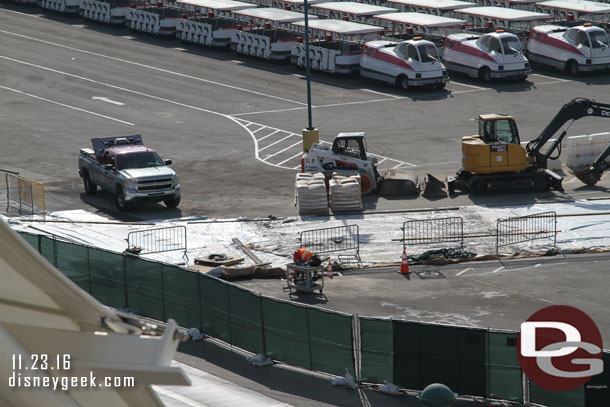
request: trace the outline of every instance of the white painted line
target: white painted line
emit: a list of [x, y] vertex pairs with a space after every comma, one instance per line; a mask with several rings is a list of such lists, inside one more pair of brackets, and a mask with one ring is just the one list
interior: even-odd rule
[[305, 106], [307, 106], [307, 103], [297, 101], [247, 89], [223, 83], [210, 80], [160, 68], [123, 59], [89, 51], [43, 40], [36, 38], [14, 33], [0, 29], [0, 32], [10, 35], [54, 46], [104, 58], [119, 62], [153, 70], [164, 73], [207, 83], [232, 89], [261, 96]]
[[485, 88], [477, 86], [467, 84], [459, 82], [453, 81], [450, 82], [450, 83], [458, 85], [475, 89], [480, 90], [486, 90], [490, 88]]
[[375, 157], [379, 157], [385, 159], [382, 161], [389, 160], [393, 162], [399, 163], [402, 165], [408, 166], [409, 167], [413, 167], [417, 165], [413, 164], [410, 163], [406, 162], [405, 162], [387, 157], [379, 155], [380, 154], [368, 153], [366, 154]]
[[[304, 153], [300, 151], [296, 154], [294, 156], [290, 157], [287, 159], [277, 164], [277, 165], [281, 165], [285, 163], [302, 155]], [[296, 167], [297, 169], [300, 168], [300, 163], [299, 166]]]
[[296, 170], [297, 170], [301, 169], [301, 165], [299, 163], [299, 165], [291, 169]]
[[569, 82], [571, 81], [563, 80], [557, 80], [555, 81], [551, 81], [545, 82], [535, 83], [535, 85], [542, 85], [551, 84], [560, 83]]
[[402, 163], [400, 163], [397, 165], [393, 167], [392, 168], [392, 169], [396, 169], [403, 165], [405, 163], [400, 162]]
[[496, 273], [504, 269], [504, 266], [502, 266], [498, 268], [491, 272], [492, 273]]
[[435, 166], [448, 164], [452, 164], [461, 163], [461, 161], [446, 161], [448, 162], [443, 162], [433, 163], [413, 165], [413, 167], [422, 167]]
[[386, 157], [384, 157], [384, 158], [379, 161], [378, 160], [378, 165], [382, 163], [387, 160], [389, 159]]
[[300, 141], [288, 147], [278, 151], [275, 153], [266, 157], [264, 160], [265, 161], [275, 156], [292, 148], [300, 144], [302, 144], [302, 141]]
[[396, 99], [400, 99], [402, 97], [396, 95], [388, 94], [368, 89], [362, 88], [364, 89], [360, 89], [363, 91], [380, 95], [390, 97], [392, 97]]
[[460, 272], [456, 274], [456, 276], [460, 276], [468, 271], [474, 269], [472, 268], [467, 268], [465, 269]]
[[255, 133], [256, 133], [261, 130], [265, 128], [265, 126], [261, 126], [261, 127], [254, 131], [252, 132]]
[[279, 132], [281, 130], [276, 130], [271, 133], [265, 136], [258, 139], [259, 142]]
[[571, 82], [571, 80], [568, 80], [555, 77], [548, 76], [536, 73], [534, 73], [529, 76], [536, 76], [553, 80], [557, 81], [566, 82]]
[[234, 114], [230, 115], [234, 117], [238, 116], [253, 115], [257, 114], [274, 113], [279, 113], [289, 111], [302, 110], [308, 108], [306, 107], [298, 107], [294, 108], [280, 109], [263, 111], [249, 112]]
[[537, 268], [541, 266], [541, 264], [539, 263], [535, 265], [532, 267]]
[[402, 99], [406, 99], [407, 98], [397, 97], [392, 97], [394, 98], [381, 99], [364, 101], [350, 102], [339, 103], [323, 105], [313, 106], [311, 107], [319, 108], [332, 107], [343, 106], [361, 104], [375, 103], [385, 101], [393, 101]]
[[71, 109], [93, 115], [107, 119], [119, 122], [127, 125], [134, 126], [134, 124], [129, 122], [118, 119], [108, 116], [93, 112], [83, 109], [72, 106], [48, 99], [28, 93], [14, 89], [3, 86], [0, 85], [0, 88], [24, 95], [54, 104]]
[[104, 102], [121, 106], [125, 105], [124, 103], [112, 100], [112, 99], [105, 97], [94, 96], [93, 95], [92, 100], [99, 100]]
[[2, 9], [1, 9], [2, 11], [7, 12], [18, 14], [29, 17], [41, 19], [44, 18], [39, 15], [34, 15], [25, 13], [12, 10]]
[[196, 401], [191, 399], [169, 390], [163, 388], [158, 386], [154, 386], [154, 391], [174, 399], [190, 407], [209, 407], [209, 406]]
[[260, 152], [276, 144], [280, 143], [280, 142], [296, 135], [294, 133], [290, 133], [289, 135], [274, 142], [258, 150]]

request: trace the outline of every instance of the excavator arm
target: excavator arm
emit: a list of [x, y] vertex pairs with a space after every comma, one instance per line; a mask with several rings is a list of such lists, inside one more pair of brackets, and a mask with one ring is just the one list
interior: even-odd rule
[[[528, 155], [534, 159], [536, 168], [546, 168], [548, 159], [554, 160], [558, 158], [561, 153], [561, 142], [566, 135], [573, 122], [587, 116], [610, 118], [610, 104], [599, 103], [589, 99], [583, 98], [575, 98], [564, 105], [537, 138], [528, 143], [526, 147]], [[590, 169], [582, 172], [583, 175], [597, 164], [596, 171], [600, 170], [599, 177], [606, 168], [601, 169], [605, 163], [604, 160], [610, 153], [610, 147], [603, 153], [600, 156], [604, 156], [599, 164], [599, 157]], [[568, 122], [567, 126], [553, 142], [545, 152], [541, 152], [545, 144]], [[594, 185], [599, 178], [592, 184], [590, 184], [577, 175], [584, 182], [589, 185]]]

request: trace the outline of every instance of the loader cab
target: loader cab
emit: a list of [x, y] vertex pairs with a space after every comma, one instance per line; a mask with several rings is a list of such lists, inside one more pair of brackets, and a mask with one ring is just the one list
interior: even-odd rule
[[514, 120], [511, 116], [504, 114], [488, 114], [484, 115], [480, 115], [478, 120], [479, 122], [479, 138], [486, 144], [520, 144], [520, 140], [517, 126]]
[[332, 151], [334, 154], [346, 156], [362, 160], [367, 160], [366, 151], [366, 146], [364, 138], [365, 132], [356, 132], [354, 133], [339, 133], [333, 142]]

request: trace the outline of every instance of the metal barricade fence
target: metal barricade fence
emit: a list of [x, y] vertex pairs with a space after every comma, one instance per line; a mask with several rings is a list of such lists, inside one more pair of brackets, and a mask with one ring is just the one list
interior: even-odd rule
[[504, 219], [497, 220], [496, 239], [496, 254], [499, 254], [500, 247], [511, 246], [519, 243], [528, 242], [536, 240], [547, 239], [551, 240], [554, 248], [556, 245], [556, 238], [557, 234], [556, 221], [556, 212], [550, 211], [527, 216]]
[[128, 251], [136, 252], [139, 254], [147, 254], [181, 250], [184, 251], [184, 256], [187, 257], [187, 235], [185, 226], [173, 226], [171, 227], [157, 228], [130, 232], [127, 239], [128, 245]]
[[308, 249], [315, 253], [325, 253], [349, 251], [354, 251], [353, 255], [339, 255], [339, 260], [348, 264], [355, 260], [359, 265], [361, 262], [359, 251], [359, 227], [355, 225], [344, 226], [310, 230], [301, 232], [299, 236], [300, 246]]
[[463, 220], [461, 217], [448, 217], [444, 218], [419, 220], [413, 220], [405, 221], [402, 226], [403, 232], [403, 249], [407, 250], [405, 246], [412, 245], [428, 244], [437, 243], [456, 242], [460, 244], [460, 248], [463, 248], [464, 241]]
[[43, 184], [15, 174], [7, 173], [5, 177], [6, 183], [7, 205], [7, 212], [10, 208], [12, 203], [16, 204], [20, 214], [25, 212], [33, 216], [36, 207], [40, 208], [45, 215], [46, 213], [46, 204]]

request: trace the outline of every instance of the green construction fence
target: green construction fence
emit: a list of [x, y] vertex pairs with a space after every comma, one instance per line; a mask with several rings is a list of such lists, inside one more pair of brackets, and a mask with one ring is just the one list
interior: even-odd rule
[[[528, 389], [530, 402], [555, 407], [610, 407], [610, 368], [579, 388], [568, 392], [549, 392], [524, 379], [517, 358], [517, 332], [422, 323], [389, 318], [361, 317], [264, 296], [258, 293], [201, 273], [123, 253], [117, 253], [48, 237], [21, 232], [21, 236], [45, 258], [81, 288], [106, 305], [162, 321], [172, 318], [185, 328], [196, 327], [207, 334], [239, 348], [296, 366], [337, 375], [344, 375], [346, 370], [364, 382], [381, 383], [386, 381], [411, 389], [421, 389], [434, 382], [444, 383], [460, 394], [520, 402], [524, 401], [524, 388]], [[605, 366], [610, 366], [610, 352], [603, 355]]]

